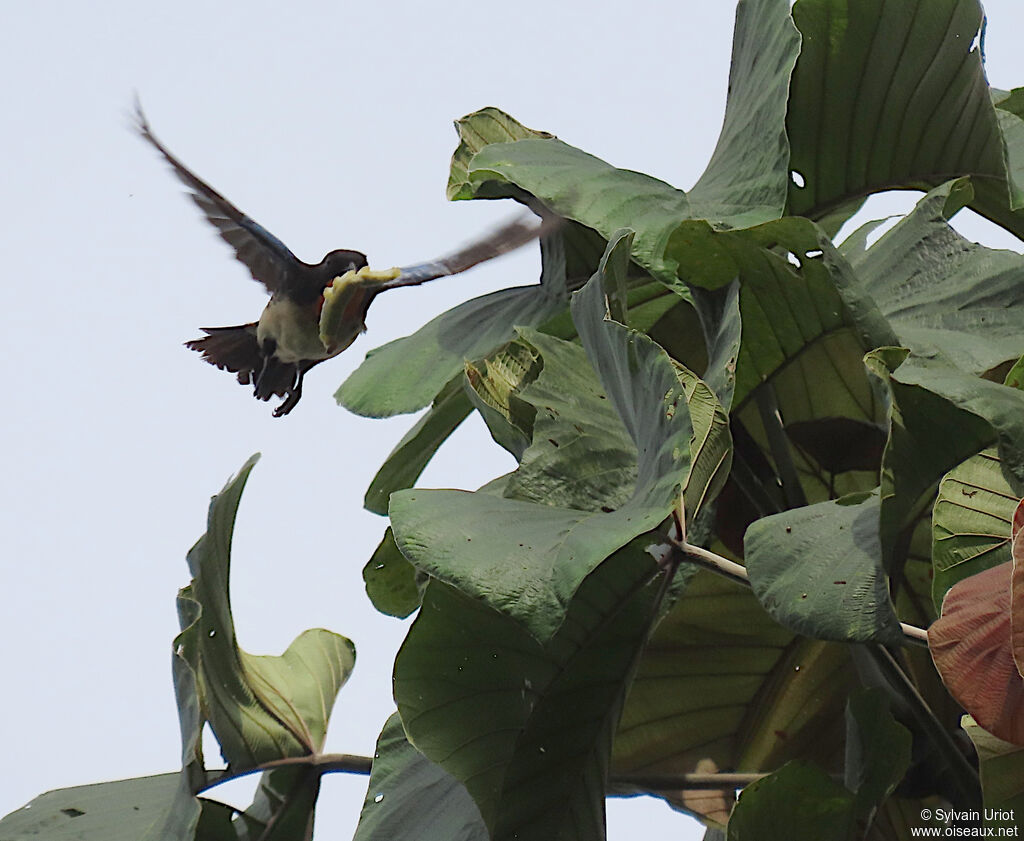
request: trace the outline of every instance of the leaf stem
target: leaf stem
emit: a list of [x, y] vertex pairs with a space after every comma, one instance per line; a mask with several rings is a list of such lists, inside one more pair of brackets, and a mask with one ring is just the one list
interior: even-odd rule
[[[676, 535], [675, 527], [668, 537], [669, 543], [663, 548], [682, 553], [687, 560], [736, 582], [750, 586], [749, 578], [746, 569], [741, 565], [707, 549], [688, 543], [684, 538], [680, 540]], [[900, 621], [900, 626], [905, 640], [911, 644], [928, 647], [927, 630]]]
[[229, 781], [242, 778], [249, 775], [286, 767], [305, 767], [314, 768], [323, 773], [339, 772], [369, 775], [373, 758], [358, 755], [342, 754], [309, 754], [304, 756], [287, 757], [269, 761], [241, 771], [234, 771], [228, 768], [213, 774], [196, 793], [208, 790]]
[[[643, 787], [651, 790], [700, 789], [734, 789], [741, 788], [769, 775], [770, 772], [728, 773], [694, 773], [677, 774], [612, 774], [609, 781], [614, 785]], [[306, 766], [324, 773], [349, 773], [363, 775], [370, 775], [373, 761], [372, 757], [346, 754], [313, 754], [269, 761], [242, 772], [232, 772], [226, 769], [217, 773], [216, 779], [202, 789], [207, 790], [217, 785], [255, 773], [273, 770], [284, 767]]]

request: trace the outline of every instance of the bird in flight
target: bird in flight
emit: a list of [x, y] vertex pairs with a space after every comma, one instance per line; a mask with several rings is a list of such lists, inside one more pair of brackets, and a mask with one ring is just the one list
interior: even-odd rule
[[317, 265], [300, 261], [283, 242], [242, 212], [182, 164], [153, 133], [141, 108], [137, 103], [134, 123], [141, 136], [160, 152], [189, 191], [189, 195], [255, 279], [264, 285], [271, 298], [257, 322], [228, 327], [201, 328], [206, 336], [184, 343], [215, 367], [235, 373], [240, 384], [253, 386], [255, 398], [266, 401], [273, 396], [285, 398], [273, 413], [276, 418], [288, 414], [301, 399], [303, 376], [314, 366], [343, 352], [366, 329], [365, 320], [372, 299], [385, 290], [422, 284], [446, 276], [457, 274], [526, 244], [554, 227], [552, 222], [530, 223], [521, 218], [511, 221], [464, 248], [436, 260], [383, 271], [370, 271], [364, 253], [344, 249], [330, 251]]

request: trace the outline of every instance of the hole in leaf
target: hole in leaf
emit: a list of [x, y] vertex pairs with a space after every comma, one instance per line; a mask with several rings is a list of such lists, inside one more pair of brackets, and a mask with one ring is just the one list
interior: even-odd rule
[[802, 268], [802, 264], [799, 258], [796, 254], [792, 252], [787, 252], [787, 261], [792, 265], [797, 268]]
[[790, 176], [792, 183], [798, 188], [804, 188], [806, 183], [804, 178], [802, 174], [796, 170], [791, 170]]

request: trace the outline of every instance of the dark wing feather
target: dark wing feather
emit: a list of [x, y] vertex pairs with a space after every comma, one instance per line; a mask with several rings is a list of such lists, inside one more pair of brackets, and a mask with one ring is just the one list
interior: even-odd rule
[[137, 128], [141, 135], [159, 151], [172, 167], [179, 178], [189, 189], [189, 195], [203, 212], [206, 218], [217, 230], [222, 239], [234, 249], [236, 258], [248, 268], [254, 279], [262, 283], [272, 294], [281, 290], [289, 273], [302, 264], [281, 241], [243, 213], [181, 163], [153, 134], [141, 107], [137, 102], [135, 116]]
[[550, 233], [561, 224], [557, 218], [544, 221], [539, 224], [529, 222], [526, 218], [520, 217], [501, 226], [464, 248], [437, 260], [401, 267], [398, 277], [380, 284], [377, 291], [403, 286], [419, 285], [443, 277], [463, 272], [481, 263], [495, 258], [518, 248], [543, 235]]

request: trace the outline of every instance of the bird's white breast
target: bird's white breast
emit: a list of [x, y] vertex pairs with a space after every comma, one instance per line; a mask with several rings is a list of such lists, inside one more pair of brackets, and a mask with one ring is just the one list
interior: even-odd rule
[[272, 298], [262, 314], [257, 327], [257, 338], [262, 347], [265, 340], [271, 339], [276, 342], [276, 355], [282, 362], [292, 363], [304, 360], [325, 359], [329, 355], [319, 337], [319, 321], [316, 307], [298, 305], [290, 300]]

